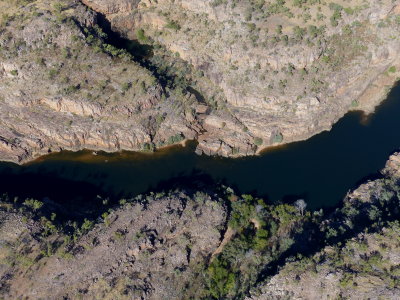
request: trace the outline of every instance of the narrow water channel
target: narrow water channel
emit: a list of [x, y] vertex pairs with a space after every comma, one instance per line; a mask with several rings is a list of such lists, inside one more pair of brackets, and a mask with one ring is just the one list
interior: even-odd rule
[[330, 132], [324, 132], [306, 141], [294, 143], [268, 151], [261, 156], [233, 159], [197, 156], [192, 146], [184, 147], [178, 146], [152, 154], [125, 152], [112, 154], [100, 153], [93, 155], [91, 151], [65, 152], [50, 155], [23, 166], [7, 163], [0, 163], [0, 192], [40, 198], [47, 197], [57, 201], [77, 201], [84, 205], [97, 195], [119, 198], [132, 196], [155, 189], [165, 188], [171, 184], [209, 178], [202, 183], [221, 182], [236, 188], [239, 193], [253, 193], [272, 202], [283, 200], [288, 201], [299, 198], [305, 198], [310, 208], [329, 207], [338, 203], [349, 190], [354, 187], [362, 180], [376, 173], [383, 168], [388, 157], [392, 152], [400, 148], [400, 85], [393, 89], [388, 98], [366, 122], [362, 112], [350, 112], [338, 122]]

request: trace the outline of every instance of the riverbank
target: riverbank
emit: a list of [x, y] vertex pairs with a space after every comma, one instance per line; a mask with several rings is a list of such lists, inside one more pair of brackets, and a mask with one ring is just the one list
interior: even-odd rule
[[[318, 131], [302, 137], [289, 140], [286, 138], [280, 143], [276, 145], [272, 145], [265, 147], [258, 147], [256, 152], [246, 156], [261, 155], [270, 151], [275, 151], [294, 142], [304, 141], [322, 132], [331, 130], [333, 125], [338, 121], [346, 114], [351, 111], [362, 111], [367, 119], [369, 115], [373, 114], [376, 109], [386, 98], [392, 88], [391, 84], [396, 85], [398, 81], [397, 74], [393, 74], [389, 77], [387, 73], [378, 76], [377, 80], [366, 89], [357, 101], [357, 105], [353, 107], [329, 127], [321, 129]], [[85, 157], [75, 158], [78, 161], [98, 161], [99, 159], [95, 157], [97, 152], [104, 152], [110, 154], [115, 154], [119, 153], [122, 159], [124, 159], [123, 152], [133, 152], [137, 151], [138, 155], [155, 155], [164, 153], [169, 150], [179, 146], [186, 147], [188, 142], [197, 142], [194, 140], [185, 139], [179, 143], [158, 147], [153, 151], [147, 151], [132, 148], [120, 149], [117, 151], [104, 147], [80, 148], [65, 148], [59, 151], [86, 152]], [[43, 151], [34, 154], [30, 157], [20, 161], [16, 161], [12, 159], [8, 160], [1, 160], [7, 162], [16, 163], [21, 165], [43, 161], [50, 155], [58, 154], [57, 152], [53, 152]], [[232, 154], [231, 157], [243, 157], [243, 154]]]
[[195, 141], [186, 139], [176, 144], [168, 145], [157, 148], [151, 151], [149, 150], [135, 151], [129, 150], [109, 151], [102, 149], [95, 150], [91, 149], [84, 149], [72, 151], [70, 150], [63, 150], [59, 152], [53, 152], [49, 154], [41, 155], [36, 158], [20, 164], [18, 165], [27, 166], [34, 164], [39, 163], [54, 159], [56, 160], [71, 161], [86, 163], [99, 163], [104, 162], [104, 163], [122, 160], [120, 161], [129, 160], [137, 160], [150, 158], [156, 159], [164, 156], [171, 152], [175, 152], [188, 147], [194, 148]]
[[[348, 110], [341, 115], [337, 116], [335, 120], [333, 120], [331, 124], [325, 124], [326, 127], [318, 128], [316, 132], [311, 132], [299, 137], [284, 137], [284, 140], [278, 145], [273, 145], [265, 147], [258, 147], [256, 153], [257, 154], [261, 154], [277, 147], [295, 142], [307, 140], [313, 136], [325, 131], [330, 131], [335, 124], [348, 113], [354, 111], [360, 111], [364, 114], [363, 121], [364, 122], [371, 116], [387, 97], [391, 90], [399, 84], [400, 72], [400, 62], [396, 61], [394, 64], [396, 72], [394, 73], [389, 73], [388, 70], [382, 70], [382, 73], [376, 76], [373, 81], [368, 84], [359, 97], [354, 99]], [[348, 87], [348, 89], [355, 88], [353, 87]]]
[[[305, 199], [312, 208], [329, 207], [336, 205], [348, 191], [358, 185], [363, 178], [370, 177], [383, 168], [388, 155], [400, 147], [400, 132], [392, 129], [400, 127], [400, 100], [400, 87], [393, 88], [387, 98], [369, 118], [368, 123], [363, 122], [364, 114], [358, 111], [349, 112], [333, 126], [331, 131], [318, 134], [309, 140], [276, 147], [256, 156], [229, 158], [201, 155], [195, 153], [196, 143], [187, 142], [186, 147], [174, 146], [152, 153], [124, 152], [112, 153], [98, 152], [95, 156], [92, 151], [54, 153], [33, 162], [20, 166], [14, 164], [0, 163], [0, 188], [6, 190], [11, 187], [17, 192], [21, 192], [20, 185], [23, 184], [25, 193], [33, 193], [38, 197], [64, 197], [62, 185], [71, 186], [71, 190], [75, 190], [75, 196], [70, 194], [67, 198], [79, 198], [80, 193], [85, 195], [85, 188], [93, 192], [93, 198], [97, 195], [111, 195], [115, 197], [129, 197], [146, 192], [171, 188], [188, 183], [206, 184], [222, 182], [235, 188], [241, 193], [253, 193], [273, 203], [301, 198]], [[45, 183], [50, 181], [54, 183], [50, 186]]]
[[[243, 153], [233, 153], [228, 156], [233, 158], [256, 155], [261, 155], [270, 151], [275, 151], [292, 143], [306, 140], [322, 132], [331, 130], [333, 125], [335, 124], [349, 112], [354, 111], [361, 111], [367, 119], [387, 97], [390, 92], [398, 83], [400, 72], [390, 73], [386, 71], [376, 77], [375, 80], [368, 85], [359, 98], [354, 100], [354, 104], [344, 113], [336, 119], [333, 123], [326, 127], [320, 128], [315, 132], [311, 132], [299, 137], [291, 138], [284, 136], [282, 142], [264, 147], [260, 146], [257, 149], [253, 154], [243, 155]], [[89, 152], [103, 152], [111, 154], [114, 153], [133, 152], [137, 151], [138, 155], [143, 154], [153, 155], [156, 153], [163, 153], [178, 146], [185, 147], [188, 142], [197, 142], [197, 140], [184, 139], [184, 140], [174, 144], [158, 147], [153, 151], [131, 148], [123, 148], [116, 150], [111, 150], [107, 147], [101, 147], [79, 148], [74, 147], [70, 148], [66, 147], [59, 151], [74, 151], [72, 152], [88, 151], [86, 159], [90, 160], [92, 159], [96, 160], [96, 157], [91, 158]], [[2, 160], [5, 161], [20, 164], [28, 164], [31, 162], [45, 160], [47, 155], [49, 154], [49, 151], [44, 151], [42, 152], [38, 152], [27, 158], [20, 161], [10, 160]], [[400, 64], [397, 64], [396, 70], [400, 70]], [[197, 138], [202, 140], [202, 134]], [[80, 161], [84, 161], [85, 159], [81, 157]], [[219, 156], [218, 151], [214, 155]], [[51, 154], [58, 153], [56, 152], [50, 152]], [[207, 154], [200, 151], [201, 154]]]

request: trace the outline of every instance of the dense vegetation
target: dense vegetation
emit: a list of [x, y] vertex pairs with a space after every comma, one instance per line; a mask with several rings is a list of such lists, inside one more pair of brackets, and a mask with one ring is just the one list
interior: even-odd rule
[[[277, 272], [278, 268], [291, 261], [306, 261], [321, 249], [328, 245], [336, 247], [340, 249], [345, 241], [366, 230], [370, 232], [379, 232], [383, 228], [399, 221], [400, 215], [399, 201], [400, 197], [400, 187], [397, 179], [389, 178], [384, 178], [374, 181], [373, 192], [369, 201], [362, 199], [347, 199], [342, 206], [330, 213], [325, 213], [321, 210], [312, 212], [308, 211], [303, 213], [303, 207], [298, 202], [292, 205], [285, 204], [267, 205], [260, 199], [255, 199], [249, 195], [244, 195], [240, 197], [227, 193], [231, 204], [231, 212], [228, 226], [233, 232], [232, 237], [223, 250], [210, 264], [207, 268], [208, 275], [206, 292], [215, 299], [239, 299], [244, 297], [252, 287], [266, 280]], [[395, 281], [400, 278], [388, 276]], [[336, 264], [340, 265], [339, 257]]]

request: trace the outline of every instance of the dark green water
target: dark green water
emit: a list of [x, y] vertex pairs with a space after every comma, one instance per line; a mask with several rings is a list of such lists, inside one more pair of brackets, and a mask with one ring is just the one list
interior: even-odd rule
[[38, 198], [48, 197], [57, 201], [73, 201], [85, 205], [98, 195], [114, 198], [127, 197], [155, 189], [167, 188], [175, 184], [186, 184], [207, 185], [213, 182], [221, 182], [234, 187], [241, 193], [253, 193], [272, 201], [291, 201], [300, 197], [305, 199], [311, 208], [334, 206], [344, 197], [348, 190], [354, 187], [362, 180], [376, 173], [383, 168], [388, 157], [393, 151], [400, 148], [400, 85], [393, 89], [388, 98], [367, 121], [360, 112], [350, 112], [336, 124], [331, 131], [322, 133], [306, 141], [295, 143], [269, 151], [261, 156], [237, 159], [215, 158], [195, 155], [192, 147], [175, 147], [152, 154], [126, 152], [113, 154], [100, 153], [96, 157], [89, 150], [76, 153], [66, 152], [51, 155], [24, 166], [19, 166], [8, 163], [0, 163], [0, 190], [23, 196], [32, 196]]

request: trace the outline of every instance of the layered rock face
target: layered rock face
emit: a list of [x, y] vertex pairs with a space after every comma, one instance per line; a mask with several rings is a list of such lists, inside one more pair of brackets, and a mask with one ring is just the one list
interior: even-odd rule
[[[74, 1], [70, 0], [57, 3], [50, 1], [9, 2], [0, 4], [4, 15], [0, 32], [1, 59], [0, 64], [0, 159], [16, 162], [24, 162], [43, 154], [62, 149], [78, 150], [85, 148], [110, 151], [127, 150], [150, 150], [188, 138], [199, 140], [198, 153], [227, 156], [251, 155], [268, 146], [303, 139], [327, 129], [350, 109], [363, 109], [369, 112], [384, 98], [387, 86], [392, 86], [398, 76], [399, 64], [399, 1], [339, 1], [333, 4], [305, 1], [269, 1], [244, 3], [235, 1], [182, 1], [94, 0]], [[113, 31], [134, 42], [126, 46], [134, 57], [112, 45], [98, 26], [105, 26], [103, 15], [110, 23]]]
[[[392, 86], [396, 79], [396, 71], [387, 73], [389, 67], [399, 70], [399, 1], [338, 1], [332, 4], [314, 1], [267, 1], [246, 3], [234, 1], [171, 1], [167, 0], [151, 1], [114, 1], [111, 8], [107, 1], [83, 0], [85, 4], [97, 10], [108, 18], [114, 30], [131, 39], [136, 39], [137, 31], [141, 30], [156, 44], [161, 44], [202, 72], [222, 94], [216, 97], [210, 87], [199, 87], [206, 99], [217, 99], [217, 108], [212, 110], [203, 121], [205, 133], [199, 137], [199, 148], [208, 154], [232, 155], [233, 153], [250, 154], [255, 150], [254, 141], [261, 148], [282, 141], [287, 142], [303, 139], [327, 129], [350, 109], [362, 109], [369, 112], [384, 98], [385, 86]], [[125, 9], [130, 5], [132, 10]]]
[[[24, 162], [45, 153], [62, 149], [79, 150], [85, 148], [109, 151], [128, 150], [151, 150], [155, 145], [159, 146], [171, 144], [184, 138], [194, 139], [202, 129], [189, 107], [196, 107], [196, 100], [187, 95], [179, 94], [172, 90], [166, 93], [152, 73], [138, 64], [126, 53], [104, 42], [101, 38], [103, 34], [96, 25], [97, 17], [95, 13], [88, 10], [79, 2], [67, 1], [59, 8], [52, 2], [37, 2], [33, 1], [4, 20], [0, 33], [1, 56], [0, 63], [0, 159], [15, 162]], [[3, 11], [16, 9], [17, 5], [9, 7], [2, 3]]]

